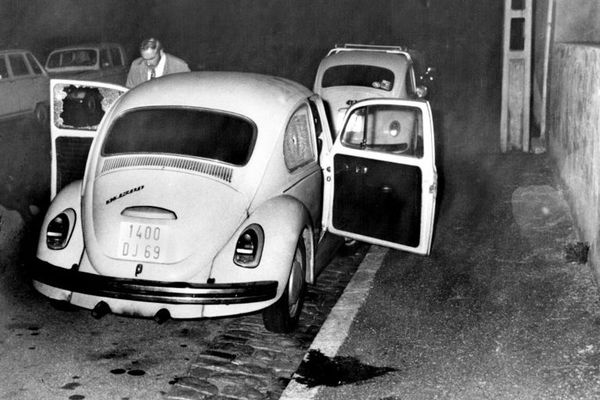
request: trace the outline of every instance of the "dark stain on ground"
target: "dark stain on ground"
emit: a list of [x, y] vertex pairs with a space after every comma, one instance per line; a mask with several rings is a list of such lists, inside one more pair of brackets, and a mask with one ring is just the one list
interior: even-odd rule
[[347, 357], [337, 356], [332, 359], [326, 356], [317, 350], [310, 350], [296, 372], [294, 379], [299, 383], [312, 387], [324, 385], [325, 386], [338, 386], [346, 384], [359, 383], [375, 377], [383, 375], [389, 372], [397, 371], [397, 369], [389, 367], [376, 367], [364, 364], [352, 357]]
[[168, 382], [169, 385], [173, 385], [179, 382], [180, 380], [180, 378], [178, 377], [176, 377], [174, 378]]
[[118, 369], [114, 369], [110, 370], [110, 373], [117, 375], [123, 374], [127, 371], [126, 370], [121, 368], [116, 368]]
[[475, 289], [471, 281], [471, 278], [469, 274], [464, 272], [458, 272], [460, 273], [451, 274], [441, 281], [440, 285], [438, 288], [438, 300], [442, 302], [449, 300], [456, 300], [469, 299], [475, 297], [477, 294]]
[[146, 372], [143, 370], [137, 369], [133, 369], [135, 370], [130, 370], [126, 373], [133, 376], [141, 376], [145, 375]]
[[70, 382], [72, 383], [68, 383], [62, 386], [61, 389], [69, 390], [73, 390], [78, 387], [82, 385], [81, 384], [76, 382]]
[[182, 328], [179, 333], [179, 337], [188, 337], [190, 333], [190, 330], [187, 328]]
[[119, 375], [127, 373], [128, 375], [135, 376], [142, 376], [146, 374], [147, 373], [143, 370], [139, 369], [132, 369], [128, 370], [123, 368], [116, 368], [118, 369], [113, 369], [109, 372], [115, 375]]
[[589, 250], [589, 243], [585, 242], [577, 242], [575, 243], [568, 243], [565, 247], [565, 255], [566, 261], [579, 264], [583, 264], [587, 263]]
[[124, 359], [129, 357], [136, 352], [136, 349], [127, 348], [126, 349], [118, 350], [107, 351], [94, 354], [90, 354], [88, 357], [90, 360], [95, 361], [110, 359]]
[[85, 399], [85, 396], [83, 395], [76, 394], [68, 397], [69, 400], [81, 400]]

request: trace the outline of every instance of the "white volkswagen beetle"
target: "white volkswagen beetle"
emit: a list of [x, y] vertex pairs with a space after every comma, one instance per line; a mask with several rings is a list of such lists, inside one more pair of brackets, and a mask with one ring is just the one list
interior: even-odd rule
[[[146, 83], [131, 90], [103, 83], [59, 80], [52, 80], [52, 201], [43, 222], [33, 274], [34, 287], [45, 296], [92, 310], [97, 317], [110, 312], [158, 319], [215, 317], [261, 311], [266, 329], [277, 332], [291, 331], [300, 316], [305, 285], [316, 280], [315, 254], [326, 232], [423, 254], [430, 252], [436, 181], [431, 113], [428, 102], [386, 99], [365, 101], [351, 106], [344, 131], [333, 144], [322, 100], [303, 86], [285, 79], [255, 74], [228, 72], [196, 72], [166, 76]], [[92, 91], [102, 99], [102, 113], [90, 115], [66, 94], [79, 90]]]

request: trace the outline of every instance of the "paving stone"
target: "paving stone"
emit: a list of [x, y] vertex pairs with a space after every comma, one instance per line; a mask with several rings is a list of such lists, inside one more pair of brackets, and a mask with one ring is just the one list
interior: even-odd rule
[[290, 380], [324, 321], [351, 278], [368, 247], [364, 247], [362, 254], [351, 257], [346, 257], [326, 268], [317, 280], [317, 284], [309, 287], [299, 325], [295, 331], [286, 335], [271, 333], [264, 328], [261, 313], [232, 318], [228, 321], [224, 333], [216, 337], [209, 343], [208, 348], [198, 355], [189, 373], [190, 377], [196, 378], [196, 387], [201, 389], [205, 383], [209, 389], [203, 392], [182, 386], [178, 383], [169, 394], [169, 399], [194, 400], [273, 400], [278, 399]]
[[251, 346], [245, 344], [241, 344], [228, 342], [217, 342], [210, 345], [210, 351], [215, 351], [222, 352], [235, 355], [236, 357], [239, 355], [249, 355], [254, 352], [254, 348]]
[[222, 393], [228, 396], [232, 396], [237, 399], [250, 400], [263, 400], [266, 394], [259, 391], [248, 385], [228, 385], [223, 389]]

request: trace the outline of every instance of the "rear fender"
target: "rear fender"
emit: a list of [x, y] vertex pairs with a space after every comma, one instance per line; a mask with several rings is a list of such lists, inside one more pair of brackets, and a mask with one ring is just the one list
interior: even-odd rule
[[[66, 268], [70, 268], [75, 264], [79, 263], [84, 249], [81, 220], [81, 195], [82, 181], [78, 180], [71, 183], [63, 188], [53, 200], [44, 218], [40, 232], [37, 249], [37, 258], [59, 267]], [[46, 235], [48, 224], [57, 216], [64, 211], [69, 209], [74, 211], [69, 214], [74, 215], [73, 221], [69, 221], [73, 229], [66, 247], [60, 250], [54, 250], [47, 247], [46, 240]]]
[[[252, 213], [249, 217], [233, 235], [214, 260], [210, 278], [214, 278], [216, 283], [270, 280], [275, 280], [279, 281], [277, 299], [282, 294], [288, 279], [296, 245], [299, 238], [304, 240], [307, 251], [308, 264], [305, 279], [311, 283], [314, 276], [314, 254], [313, 231], [310, 215], [304, 206], [293, 197], [284, 195], [267, 201]], [[238, 238], [252, 224], [260, 225], [264, 233], [264, 243], [261, 258], [258, 266], [251, 268], [240, 267], [233, 262], [234, 251]]]

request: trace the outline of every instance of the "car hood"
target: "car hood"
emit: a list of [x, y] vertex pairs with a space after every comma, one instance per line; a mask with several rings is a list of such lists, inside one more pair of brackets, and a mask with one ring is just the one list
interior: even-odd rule
[[91, 193], [84, 193], [83, 208], [85, 245], [88, 256], [95, 270], [100, 274], [121, 277], [131, 277], [136, 265], [146, 265], [144, 278], [173, 281], [187, 280], [199, 274], [209, 277], [212, 260], [246, 218], [249, 201], [247, 197], [227, 183], [213, 177], [162, 169], [123, 169], [96, 177], [94, 183], [87, 188]]

